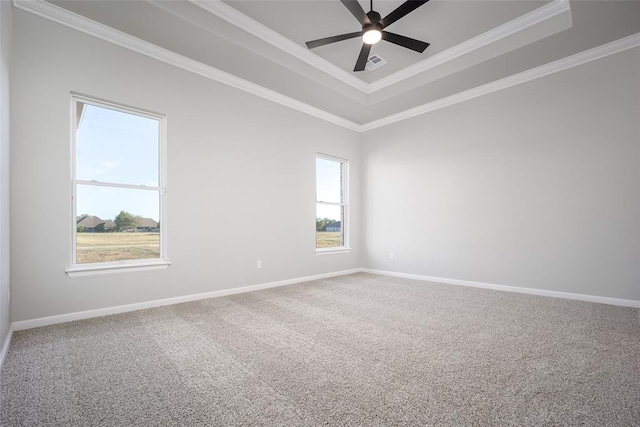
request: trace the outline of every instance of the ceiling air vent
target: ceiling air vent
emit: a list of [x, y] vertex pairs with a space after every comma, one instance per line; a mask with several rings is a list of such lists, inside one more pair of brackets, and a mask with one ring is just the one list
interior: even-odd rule
[[384, 60], [384, 59], [377, 55], [373, 55], [369, 57], [365, 67], [367, 71], [372, 71], [382, 66], [388, 62]]

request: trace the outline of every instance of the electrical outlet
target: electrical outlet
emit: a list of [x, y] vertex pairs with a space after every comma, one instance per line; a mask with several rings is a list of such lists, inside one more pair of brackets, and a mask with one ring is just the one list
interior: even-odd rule
[[390, 252], [389, 253], [389, 259], [393, 260], [394, 258], [394, 252], [392, 251]]
[[257, 260], [256, 268], [259, 269], [263, 268], [262, 267], [262, 260]]

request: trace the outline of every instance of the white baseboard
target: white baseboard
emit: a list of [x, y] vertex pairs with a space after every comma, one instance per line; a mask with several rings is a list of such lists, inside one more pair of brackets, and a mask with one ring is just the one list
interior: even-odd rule
[[629, 307], [640, 308], [640, 301], [588, 295], [521, 287], [485, 283], [454, 279], [362, 268], [354, 269], [278, 281], [241, 287], [151, 301], [52, 316], [13, 322], [8, 336], [4, 343], [0, 355], [0, 367], [6, 356], [13, 331], [17, 331], [72, 321], [121, 313], [150, 308], [163, 306], [254, 291], [309, 281], [361, 272], [447, 284], [496, 290], [584, 301]]
[[551, 297], [576, 300], [628, 307], [640, 308], [640, 301], [588, 295], [546, 290], [513, 286], [493, 284], [453, 279], [395, 272], [362, 268], [360, 271], [367, 273], [419, 280], [424, 281], [471, 287], [511, 292]]
[[2, 345], [2, 347], [0, 351], [0, 370], [1, 370], [4, 364], [4, 362], [8, 353], [13, 332], [13, 325], [11, 325], [10, 324], [8, 333]]
[[362, 271], [359, 269], [352, 269], [298, 278], [234, 288], [215, 291], [204, 293], [188, 295], [151, 301], [104, 308], [26, 320], [13, 322], [12, 327], [14, 331], [22, 330], [51, 325], [72, 321], [115, 314], [181, 303], [255, 291], [326, 278], [356, 273]]

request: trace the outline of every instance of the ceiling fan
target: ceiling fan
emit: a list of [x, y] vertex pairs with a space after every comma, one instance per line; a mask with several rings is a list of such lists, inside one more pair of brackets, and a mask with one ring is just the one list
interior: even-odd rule
[[372, 45], [381, 40], [381, 39], [412, 50], [422, 53], [430, 44], [428, 43], [393, 33], [383, 30], [388, 26], [410, 13], [428, 1], [429, 0], [407, 0], [384, 18], [377, 12], [373, 10], [373, 0], [370, 0], [370, 11], [366, 14], [357, 0], [340, 0], [359, 22], [363, 26], [361, 31], [333, 36], [306, 42], [306, 44], [309, 49], [361, 36], [363, 40], [363, 45], [354, 69], [355, 72], [363, 71], [367, 62]]

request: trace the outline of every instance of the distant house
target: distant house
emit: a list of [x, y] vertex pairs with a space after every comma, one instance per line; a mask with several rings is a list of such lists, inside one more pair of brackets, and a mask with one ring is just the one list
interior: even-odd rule
[[156, 221], [150, 218], [141, 218], [141, 219], [137, 227], [136, 226], [136, 231], [141, 232], [159, 232], [159, 223]]
[[[109, 219], [103, 220], [96, 216], [85, 215], [77, 217], [77, 230], [80, 232], [107, 232], [115, 230], [116, 226], [115, 222]], [[151, 218], [141, 218], [139, 223], [135, 230], [137, 232], [159, 232], [159, 223]], [[128, 232], [134, 232], [133, 228], [126, 228], [119, 231]]]
[[[104, 232], [106, 229], [106, 223], [107, 222], [96, 216], [85, 215], [77, 218], [77, 230], [81, 232]], [[114, 222], [110, 221], [112, 224]]]
[[325, 230], [328, 232], [340, 232], [341, 230], [341, 222], [339, 221], [337, 222], [327, 224]]

